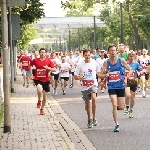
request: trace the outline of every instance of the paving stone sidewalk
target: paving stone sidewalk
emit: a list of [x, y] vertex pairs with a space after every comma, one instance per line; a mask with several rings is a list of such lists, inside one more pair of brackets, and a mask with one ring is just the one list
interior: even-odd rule
[[53, 112], [47, 103], [45, 110], [45, 115], [39, 115], [40, 110], [36, 108], [37, 98], [36, 89], [32, 84], [32, 80], [29, 87], [27, 88], [22, 86], [22, 76], [20, 75], [17, 76], [17, 80], [15, 83], [15, 93], [11, 95], [11, 133], [3, 133], [1, 129], [0, 132], [0, 150], [54, 150], [75, 150], [74, 144], [71, 141], [68, 137], [66, 133], [59, 123]]

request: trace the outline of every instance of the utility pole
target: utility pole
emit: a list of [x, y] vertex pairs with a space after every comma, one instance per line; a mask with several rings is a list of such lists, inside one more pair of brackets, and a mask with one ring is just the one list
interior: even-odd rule
[[94, 47], [96, 50], [96, 45], [97, 41], [96, 40], [96, 17], [94, 15]]
[[9, 7], [9, 39], [10, 53], [10, 58], [11, 72], [11, 93], [14, 93], [14, 73], [16, 70], [14, 68], [14, 61], [13, 56], [14, 52], [13, 54], [12, 41], [12, 27], [11, 12], [11, 7]]
[[4, 133], [11, 132], [11, 124], [10, 107], [10, 101], [9, 84], [10, 86], [9, 81], [9, 57], [8, 40], [8, 29], [7, 12], [7, 6], [6, 2], [7, 2], [6, 0], [2, 0], [1, 9], [2, 28], [2, 43], [3, 59], [3, 81], [4, 97]]
[[121, 43], [124, 43], [124, 38], [123, 25], [123, 4], [124, 3], [120, 2], [120, 22], [121, 36]]

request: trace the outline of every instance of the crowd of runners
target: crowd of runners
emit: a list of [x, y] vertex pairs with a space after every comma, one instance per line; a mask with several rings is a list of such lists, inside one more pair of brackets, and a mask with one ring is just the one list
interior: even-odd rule
[[[114, 132], [119, 132], [120, 129], [118, 119], [118, 110], [124, 110], [124, 114], [129, 116], [129, 118], [133, 118], [133, 108], [135, 104], [135, 96], [137, 92], [141, 92], [143, 98], [147, 97], [146, 96], [146, 91], [148, 87], [149, 73], [150, 73], [149, 64], [150, 58], [146, 49], [134, 51], [129, 49], [128, 47], [123, 44], [116, 45], [112, 44], [108, 46], [108, 50], [104, 50], [99, 48], [92, 50], [85, 49], [80, 51], [60, 52], [55, 52], [55, 51], [51, 53], [47, 52], [45, 48], [42, 48], [38, 51], [36, 51], [32, 54], [28, 54], [28, 50], [21, 51], [18, 57], [18, 66], [21, 70], [23, 78], [23, 82], [22, 85], [27, 88], [29, 88], [29, 80], [33, 80], [33, 85], [30, 86], [36, 86], [38, 99], [37, 106], [40, 110], [40, 114], [45, 115], [44, 108], [47, 98], [47, 93], [50, 92], [50, 86], [53, 91], [53, 95], [61, 94], [65, 95], [67, 91], [66, 87], [67, 85], [71, 88], [73, 88], [76, 81], [81, 90], [81, 94], [82, 98], [85, 102], [85, 109], [87, 113], [88, 121], [88, 128], [99, 125], [96, 116], [96, 101], [97, 93], [104, 93], [104, 89], [108, 89], [108, 93], [112, 104], [113, 111], [113, 116], [115, 124]], [[57, 89], [60, 84], [63, 93], [57, 93]]]

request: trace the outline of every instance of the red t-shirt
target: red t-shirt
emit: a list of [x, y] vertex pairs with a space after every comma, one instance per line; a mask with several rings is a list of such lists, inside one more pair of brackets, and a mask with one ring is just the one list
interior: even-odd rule
[[42, 67], [47, 65], [49, 67], [54, 68], [54, 64], [53, 63], [49, 58], [44, 58], [46, 59], [42, 60], [40, 58], [36, 58], [31, 61], [31, 66], [35, 65], [34, 66], [36, 67], [35, 72], [34, 80], [37, 80], [42, 82], [46, 82], [50, 80], [49, 74], [49, 70], [44, 68], [45, 67]]
[[23, 56], [20, 58], [20, 62], [22, 63], [22, 70], [30, 71], [29, 70], [29, 66], [31, 58], [28, 56]]
[[20, 61], [20, 60], [22, 56], [23, 55], [19, 55], [18, 57], [17, 55], [18, 61]]

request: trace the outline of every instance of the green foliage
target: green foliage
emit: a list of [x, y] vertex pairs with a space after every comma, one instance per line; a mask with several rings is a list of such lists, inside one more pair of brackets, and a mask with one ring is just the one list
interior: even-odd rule
[[[106, 22], [107, 26], [106, 28], [97, 28], [97, 45], [101, 45], [102, 48], [106, 44], [115, 42], [114, 43], [118, 44], [120, 41], [120, 5], [114, 0], [112, 0], [111, 6], [108, 0], [69, 0], [71, 1], [67, 1], [70, 5], [66, 6], [66, 8], [69, 8], [68, 15], [69, 16], [87, 16], [92, 15], [92, 11], [95, 5], [99, 3], [103, 6], [100, 10], [100, 12], [99, 16], [101, 20]], [[150, 44], [150, 14], [150, 0], [124, 0], [123, 7], [123, 20], [124, 38], [125, 44], [129, 45], [131, 49], [135, 49], [142, 48], [145, 42], [146, 44], [147, 42], [147, 49]], [[93, 30], [91, 29], [84, 29], [82, 34], [82, 31], [81, 34], [81, 44], [90, 43], [88, 42], [93, 43]], [[72, 43], [77, 43], [74, 38], [78, 38], [74, 36], [72, 36]], [[71, 5], [75, 5], [76, 7], [74, 8], [70, 7]], [[83, 37], [86, 37], [86, 41], [85, 41]], [[87, 37], [85, 33], [89, 34]]]
[[0, 125], [1, 125], [3, 121], [4, 109], [4, 104], [1, 104], [0, 107]]
[[[21, 38], [18, 40], [18, 44], [20, 48], [20, 49], [24, 49], [29, 43], [34, 37], [35, 39], [36, 33], [36, 32], [32, 24], [38, 20], [46, 14], [44, 14], [44, 10], [43, 5], [45, 5], [41, 3], [40, 0], [26, 0], [26, 5], [23, 7], [16, 7], [12, 8], [12, 14], [19, 14], [20, 16], [20, 24], [21, 36], [20, 34]], [[0, 45], [2, 44], [1, 41], [2, 41], [0, 36]], [[0, 32], [1, 34], [1, 29]]]
[[37, 32], [33, 25], [34, 24], [27, 24], [29, 25], [22, 26], [21, 31], [22, 35], [21, 33], [21, 38], [22, 39], [18, 40], [18, 45], [20, 49], [26, 49], [28, 46], [29, 42], [35, 38], [36, 38], [37, 34]]

